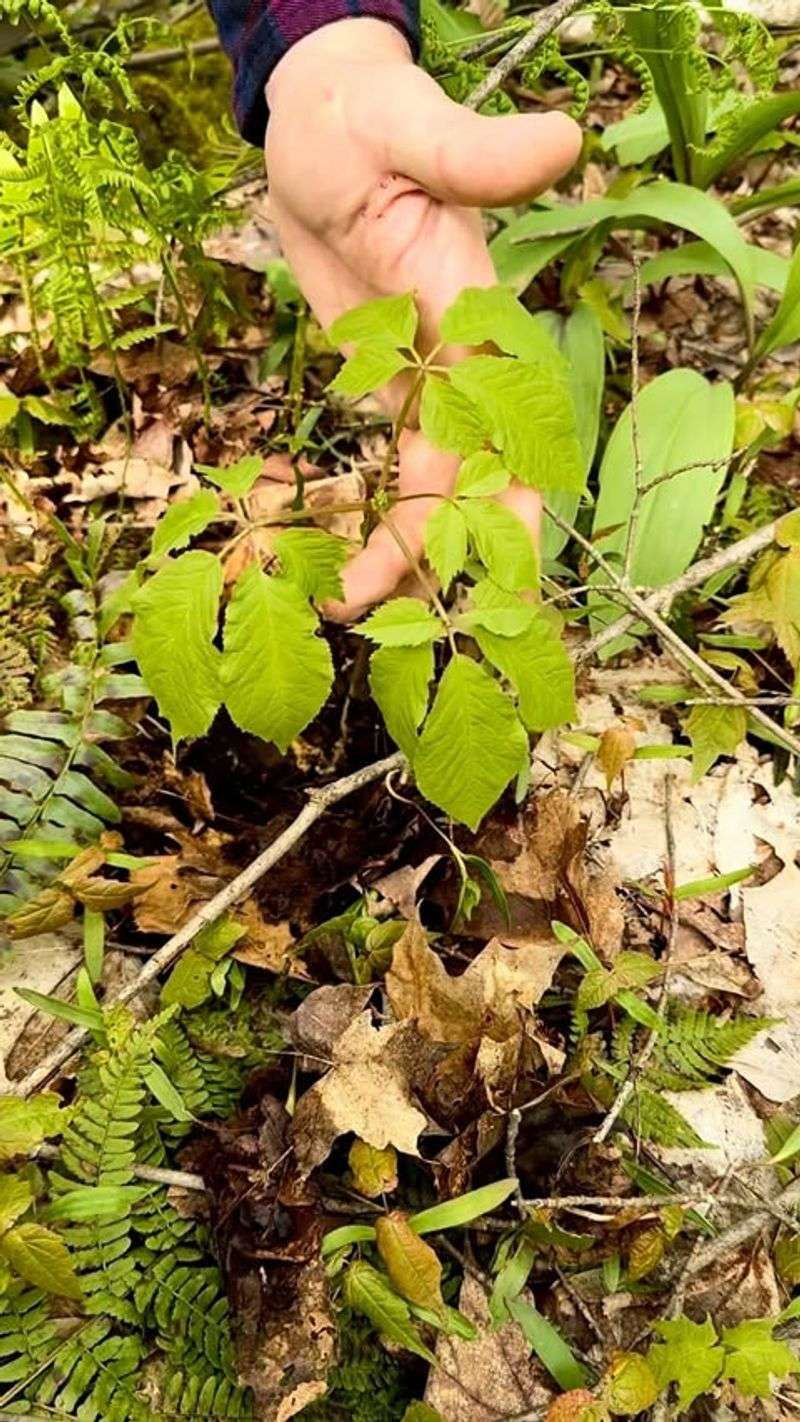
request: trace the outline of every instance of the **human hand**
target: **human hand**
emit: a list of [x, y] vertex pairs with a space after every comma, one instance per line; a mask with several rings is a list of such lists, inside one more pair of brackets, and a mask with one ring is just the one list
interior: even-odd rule
[[[344, 312], [377, 297], [415, 291], [420, 312], [422, 349], [436, 346], [439, 319], [464, 287], [495, 285], [496, 279], [484, 236], [480, 207], [519, 203], [546, 189], [572, 166], [580, 151], [581, 133], [575, 121], [560, 113], [484, 118], [449, 100], [433, 79], [415, 65], [404, 37], [389, 24], [377, 19], [353, 18], [328, 25], [301, 40], [281, 59], [266, 88], [271, 116], [265, 145], [271, 200], [283, 250], [317, 318], [326, 329]], [[391, 593], [409, 569], [405, 548], [418, 557], [428, 516], [453, 487], [459, 460], [434, 449], [418, 429], [406, 431], [399, 447], [399, 492], [403, 497], [388, 517], [399, 537], [384, 522], [344, 571], [345, 601], [328, 610], [338, 620], [349, 620]], [[535, 490], [514, 484], [501, 497], [538, 536], [541, 502]], [[381, 395], [386, 409], [395, 416], [403, 393], [394, 384]], [[438, 359], [459, 358], [464, 352], [446, 351]]]

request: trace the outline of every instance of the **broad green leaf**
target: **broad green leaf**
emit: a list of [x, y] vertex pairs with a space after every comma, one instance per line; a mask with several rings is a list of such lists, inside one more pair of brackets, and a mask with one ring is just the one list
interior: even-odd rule
[[440, 334], [443, 340], [456, 345], [480, 346], [491, 342], [505, 353], [529, 362], [558, 363], [558, 352], [547, 334], [506, 285], [487, 288], [464, 288], [440, 321]]
[[635, 112], [616, 122], [606, 126], [600, 140], [602, 149], [607, 153], [615, 148], [617, 160], [624, 167], [637, 166], [661, 152], [669, 144], [670, 136], [665, 116], [658, 98], [654, 96], [647, 108], [640, 112]]
[[153, 532], [150, 557], [157, 558], [174, 550], [186, 547], [192, 538], [204, 532], [219, 512], [219, 498], [210, 490], [201, 490], [190, 499], [170, 505]]
[[[636, 585], [655, 589], [679, 576], [691, 563], [713, 512], [733, 447], [735, 415], [733, 392], [727, 381], [714, 386], [690, 369], [676, 369], [658, 377], [642, 389], [635, 405], [641, 458], [641, 485], [645, 490], [656, 481], [662, 481], [643, 497], [632, 551], [631, 578]], [[626, 407], [609, 440], [601, 466], [593, 529], [598, 549], [605, 555], [621, 555], [626, 548], [628, 523], [637, 493], [631, 406]], [[603, 626], [621, 616], [619, 608], [593, 597], [591, 601], [594, 624]], [[700, 465], [669, 479], [665, 475], [688, 465]], [[602, 570], [595, 577], [602, 582]]]
[[33, 1189], [28, 1181], [19, 1176], [5, 1174], [0, 1176], [0, 1235], [4, 1234], [25, 1212], [33, 1202]]
[[233, 720], [241, 728], [276, 744], [283, 753], [325, 704], [333, 681], [333, 669], [329, 645], [317, 636], [318, 618], [298, 588], [284, 578], [267, 577], [257, 565], [249, 565], [238, 578], [226, 617], [222, 669], [225, 703]]
[[750, 154], [759, 142], [778, 127], [786, 119], [800, 113], [800, 93], [791, 91], [757, 99], [749, 97], [736, 112], [734, 121], [727, 123], [722, 141], [708, 146], [706, 150], [695, 152], [693, 159], [693, 180], [699, 187], [708, 188], [739, 160]]
[[463, 510], [474, 551], [495, 583], [512, 591], [532, 591], [538, 587], [538, 561], [531, 532], [518, 516], [510, 509], [490, 499], [464, 501]]
[[21, 403], [19, 397], [9, 391], [5, 385], [0, 384], [0, 428], [8, 425], [16, 416], [19, 411]]
[[394, 378], [409, 363], [399, 352], [389, 347], [376, 349], [363, 347], [343, 364], [337, 375], [328, 387], [329, 391], [357, 399], [378, 390]]
[[274, 546], [287, 577], [296, 585], [304, 595], [318, 602], [343, 598], [341, 571], [349, 555], [349, 546], [346, 540], [317, 529], [285, 529], [275, 537]]
[[468, 549], [467, 526], [462, 509], [448, 499], [444, 499], [426, 521], [424, 532], [425, 553], [428, 561], [439, 579], [444, 590], [448, 589], [453, 579], [463, 570], [467, 560]]
[[650, 1409], [658, 1397], [659, 1387], [646, 1359], [638, 1353], [621, 1351], [612, 1355], [611, 1363], [603, 1379], [602, 1386], [603, 1399], [614, 1416], [636, 1416]]
[[152, 1186], [113, 1185], [109, 1186], [81, 1186], [59, 1195], [46, 1207], [46, 1218], [49, 1223], [64, 1222], [76, 1223], [112, 1221], [123, 1216], [152, 1190]]
[[223, 577], [221, 562], [209, 552], [192, 551], [170, 561], [134, 595], [133, 652], [142, 675], [162, 714], [168, 719], [175, 741], [199, 737], [208, 731], [221, 705], [220, 654], [214, 645]]
[[386, 346], [405, 349], [413, 348], [418, 324], [418, 314], [413, 294], [380, 298], [364, 304], [344, 314], [335, 321], [328, 330], [328, 339], [336, 346], [351, 345], [360, 346], [365, 344], [371, 347]]
[[45, 1140], [60, 1133], [68, 1116], [62, 1109], [61, 1099], [54, 1093], [46, 1091], [40, 1093], [28, 1100], [14, 1096], [0, 1096], [0, 1164], [5, 1164], [16, 1157], [27, 1155]]
[[411, 1228], [405, 1215], [398, 1211], [376, 1218], [375, 1226], [378, 1251], [394, 1289], [407, 1301], [441, 1313], [445, 1307], [441, 1292], [442, 1266], [434, 1250]]
[[516, 1190], [518, 1182], [510, 1177], [472, 1191], [446, 1202], [435, 1205], [410, 1217], [409, 1224], [417, 1234], [423, 1235], [462, 1227], [500, 1208]]
[[174, 1004], [190, 1009], [200, 1006], [211, 996], [210, 979], [215, 967], [231, 950], [244, 934], [244, 926], [229, 918], [222, 918], [204, 928], [177, 962], [161, 991], [161, 1002], [164, 1007]]
[[366, 1225], [349, 1225], [340, 1227], [328, 1232], [324, 1237], [321, 1248], [321, 1258], [325, 1260], [340, 1249], [347, 1248], [357, 1243], [371, 1243], [375, 1241], [376, 1236], [374, 1227]]
[[747, 733], [747, 712], [745, 707], [735, 706], [697, 705], [692, 708], [684, 727], [691, 741], [693, 750], [693, 781], [699, 781], [721, 755], [733, 756]]
[[724, 1354], [718, 1340], [716, 1330], [710, 1318], [699, 1324], [682, 1316], [672, 1321], [660, 1320], [653, 1325], [664, 1342], [652, 1345], [648, 1353], [648, 1361], [661, 1390], [673, 1383], [678, 1385], [677, 1398], [678, 1412], [686, 1411], [698, 1397], [709, 1391], [719, 1376], [722, 1367]]
[[233, 464], [223, 468], [196, 463], [195, 469], [225, 492], [237, 499], [243, 498], [249, 493], [260, 476], [264, 466], [264, 459], [258, 455], [248, 455]]
[[449, 377], [431, 375], [425, 380], [420, 405], [420, 425], [429, 442], [439, 449], [467, 456], [479, 450], [484, 446], [487, 436], [483, 421], [473, 402], [455, 388]]
[[424, 1344], [417, 1329], [411, 1321], [408, 1305], [391, 1287], [387, 1278], [365, 1261], [358, 1261], [350, 1266], [344, 1280], [344, 1296], [349, 1307], [367, 1317], [382, 1336], [418, 1355], [433, 1365], [435, 1357]]
[[102, 1015], [99, 1010], [85, 1008], [74, 1003], [66, 1002], [53, 996], [43, 994], [31, 989], [14, 988], [16, 995], [36, 1009], [48, 1015], [93, 1032], [103, 1029]]
[[745, 1321], [735, 1327], [723, 1329], [722, 1338], [726, 1353], [721, 1375], [732, 1380], [737, 1389], [743, 1396], [767, 1398], [772, 1395], [774, 1382], [781, 1381], [800, 1370], [800, 1363], [787, 1343], [773, 1338], [775, 1319], [763, 1318]]
[[478, 355], [466, 359], [454, 368], [451, 374], [452, 384], [478, 407], [507, 468], [523, 482], [544, 489], [570, 489], [579, 493], [585, 486], [583, 462], [577, 437], [573, 402], [564, 365], [528, 364], [510, 358]]
[[415, 776], [421, 793], [452, 817], [467, 824], [473, 831], [526, 761], [529, 743], [512, 705], [499, 686], [479, 665], [459, 653], [452, 658], [442, 677], [432, 711], [424, 727], [414, 761]]
[[367, 619], [353, 630], [384, 647], [411, 647], [434, 641], [442, 635], [442, 623], [421, 600], [413, 597], [399, 597], [390, 600], [377, 608]]
[[513, 223], [498, 234], [490, 244], [490, 252], [497, 277], [514, 291], [521, 295], [540, 272], [568, 250], [576, 238], [571, 234], [547, 237], [537, 241], [519, 242], [515, 241], [515, 224]]
[[184, 1123], [192, 1123], [196, 1118], [187, 1108], [182, 1096], [158, 1063], [151, 1062], [143, 1074], [143, 1080], [156, 1100], [168, 1113], [172, 1120]]
[[493, 1323], [498, 1327], [508, 1320], [506, 1304], [508, 1299], [518, 1297], [527, 1281], [536, 1256], [536, 1247], [531, 1239], [525, 1238], [520, 1241], [515, 1250], [495, 1276], [489, 1303], [489, 1309]]
[[[540, 312], [535, 319], [547, 329], [567, 363], [567, 376], [576, 417], [576, 429], [582, 455], [584, 472], [587, 479], [593, 464], [597, 447], [605, 383], [605, 337], [598, 314], [586, 300], [580, 300], [566, 319], [554, 312]], [[553, 521], [545, 517], [541, 532], [540, 555], [543, 560], [555, 560], [566, 544], [568, 537]], [[574, 524], [581, 497], [576, 492], [554, 490], [548, 494], [545, 505], [570, 524]]]
[[499, 636], [485, 627], [476, 627], [474, 634], [483, 655], [511, 682], [519, 697], [519, 711], [522, 721], [529, 730], [540, 731], [560, 726], [575, 719], [575, 700], [574, 669], [563, 642], [548, 615], [536, 606], [531, 624], [517, 636]]
[[[692, 241], [673, 248], [668, 248], [645, 261], [640, 268], [640, 281], [643, 286], [653, 285], [670, 278], [697, 275], [731, 278], [730, 268], [716, 248], [704, 241]], [[780, 292], [785, 290], [788, 281], [790, 265], [786, 258], [768, 249], [749, 244], [748, 253], [753, 283]]]
[[83, 922], [83, 939], [84, 965], [92, 983], [98, 983], [101, 979], [104, 959], [105, 939], [105, 921], [103, 913], [86, 907], [84, 911]]
[[434, 652], [430, 642], [418, 646], [382, 647], [373, 652], [370, 663], [370, 686], [373, 697], [380, 710], [390, 735], [407, 757], [412, 761], [416, 750], [418, 729], [427, 714], [430, 683], [434, 674]]
[[488, 577], [474, 585], [472, 592], [472, 608], [459, 618], [458, 625], [469, 632], [478, 627], [505, 638], [516, 637], [525, 632], [540, 614], [535, 605], [518, 594], [500, 586]]
[[501, 492], [508, 486], [510, 479], [509, 471], [505, 469], [498, 455], [490, 451], [481, 450], [465, 459], [460, 468], [456, 484], [455, 492], [457, 496], [474, 498], [490, 496]]
[[81, 1291], [66, 1245], [56, 1233], [36, 1223], [31, 1222], [18, 1225], [0, 1237], [0, 1252], [14, 1271], [27, 1282], [51, 1294], [72, 1299], [80, 1299]]
[[800, 246], [793, 255], [785, 288], [781, 301], [773, 317], [762, 333], [757, 342], [755, 354], [760, 358], [779, 348], [792, 344], [800, 338]]
[[569, 1345], [558, 1330], [531, 1304], [520, 1298], [507, 1300], [506, 1307], [513, 1320], [519, 1325], [527, 1342], [542, 1363], [561, 1388], [567, 1391], [585, 1386], [588, 1373], [575, 1357]]

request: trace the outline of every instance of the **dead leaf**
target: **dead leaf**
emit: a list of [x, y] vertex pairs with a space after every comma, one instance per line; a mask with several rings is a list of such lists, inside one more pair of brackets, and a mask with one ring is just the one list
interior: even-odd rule
[[[132, 873], [129, 878], [137, 893], [133, 910], [136, 925], [142, 932], [170, 934], [185, 923], [196, 905], [211, 898], [231, 872], [224, 862], [222, 850], [227, 839], [210, 830], [194, 837], [169, 817], [164, 817], [164, 823], [158, 822], [160, 827], [180, 844], [181, 853], [156, 858]], [[129, 814], [129, 818], [145, 822], [144, 814]]]
[[294, 955], [295, 937], [288, 923], [271, 924], [265, 921], [255, 900], [250, 899], [236, 910], [236, 919], [245, 926], [245, 935], [237, 945], [232, 955], [235, 959], [248, 965], [277, 974], [287, 973], [294, 978], [309, 980], [309, 974], [301, 959]]
[[437, 1366], [431, 1370], [424, 1400], [450, 1422], [497, 1422], [501, 1418], [529, 1414], [536, 1415], [553, 1400], [553, 1391], [543, 1366], [533, 1355], [518, 1325], [510, 1321], [492, 1332], [487, 1300], [481, 1283], [468, 1272], [462, 1284], [458, 1308], [479, 1330], [479, 1337], [472, 1341], [439, 1335], [436, 1350]]
[[295, 1011], [288, 1022], [289, 1038], [297, 1049], [311, 1059], [311, 1070], [331, 1062], [335, 1045], [355, 1019], [363, 1012], [374, 990], [372, 985], [358, 986], [341, 984], [323, 986], [312, 991]]
[[395, 1290], [410, 1303], [444, 1313], [444, 1304], [441, 1291], [442, 1266], [435, 1252], [410, 1226], [406, 1215], [400, 1211], [394, 1211], [375, 1220], [376, 1239], [379, 1253]]
[[617, 777], [621, 775], [627, 765], [633, 758], [636, 747], [636, 737], [633, 731], [621, 723], [604, 731], [600, 739], [600, 745], [597, 755], [597, 763], [606, 776], [606, 786], [610, 790]]
[[373, 885], [374, 891], [390, 903], [403, 918], [410, 921], [416, 917], [419, 891], [433, 869], [444, 857], [434, 853], [417, 866], [406, 865], [384, 876]]
[[426, 1123], [425, 1115], [411, 1102], [411, 1086], [419, 1053], [419, 1036], [413, 1024], [405, 1022], [374, 1030], [369, 1011], [357, 1017], [333, 1046], [333, 1068], [299, 1100], [291, 1133], [298, 1162], [305, 1175], [326, 1159], [337, 1137], [350, 1131], [379, 1150], [391, 1144], [403, 1154], [418, 1155], [417, 1140]]
[[735, 1075], [731, 1075], [721, 1084], [710, 1088], [678, 1092], [664, 1092], [665, 1099], [681, 1113], [704, 1143], [705, 1147], [657, 1147], [654, 1152], [667, 1163], [682, 1170], [691, 1168], [701, 1179], [716, 1180], [731, 1169], [740, 1170], [749, 1163], [764, 1160], [765, 1148], [762, 1122], [752, 1107]]

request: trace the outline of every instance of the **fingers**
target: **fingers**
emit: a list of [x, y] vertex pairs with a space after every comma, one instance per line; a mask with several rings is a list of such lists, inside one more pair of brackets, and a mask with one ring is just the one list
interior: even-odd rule
[[410, 92], [402, 121], [394, 124], [387, 144], [391, 169], [411, 177], [439, 200], [471, 206], [495, 206], [522, 202], [545, 190], [565, 174], [577, 161], [583, 139], [578, 123], [560, 112], [483, 117], [448, 99], [436, 83], [417, 69], [405, 78]]

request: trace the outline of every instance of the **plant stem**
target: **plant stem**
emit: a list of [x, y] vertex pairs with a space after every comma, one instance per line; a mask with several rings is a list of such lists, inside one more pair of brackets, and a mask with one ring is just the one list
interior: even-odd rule
[[467, 99], [467, 107], [478, 111], [490, 96], [498, 90], [515, 69], [521, 65], [535, 49], [559, 27], [561, 23], [581, 7], [585, 0], [559, 0], [554, 4], [542, 11], [530, 29], [490, 71]]

